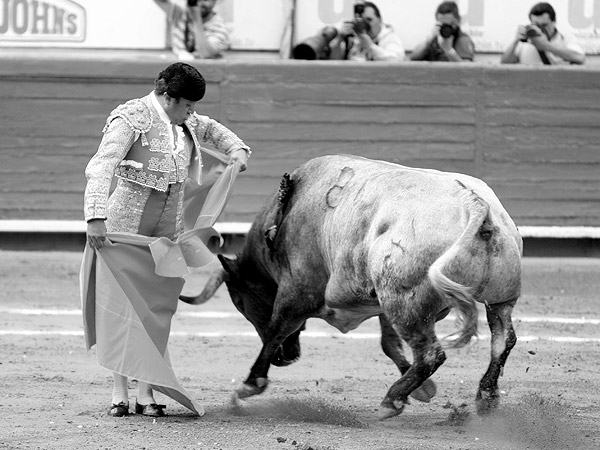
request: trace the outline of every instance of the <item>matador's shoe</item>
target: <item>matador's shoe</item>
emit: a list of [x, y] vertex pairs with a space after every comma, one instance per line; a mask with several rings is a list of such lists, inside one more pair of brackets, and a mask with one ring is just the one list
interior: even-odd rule
[[146, 416], [157, 417], [162, 417], [166, 415], [163, 409], [166, 408], [166, 405], [161, 405], [153, 403], [146, 405], [141, 405], [136, 400], [135, 410], [136, 414], [141, 414]]
[[129, 414], [129, 403], [123, 402], [121, 402], [117, 404], [112, 404], [110, 409], [109, 410], [108, 414], [114, 417], [119, 417], [128, 416]]

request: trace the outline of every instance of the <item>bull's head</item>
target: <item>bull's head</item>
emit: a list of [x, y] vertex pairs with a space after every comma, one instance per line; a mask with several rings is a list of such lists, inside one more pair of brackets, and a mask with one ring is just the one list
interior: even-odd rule
[[[273, 280], [257, 269], [256, 264], [227, 258], [221, 255], [217, 255], [223, 267], [214, 271], [207, 282], [204, 289], [198, 296], [193, 297], [179, 296], [182, 301], [196, 305], [204, 303], [210, 299], [222, 283], [226, 283], [232, 302], [238, 310], [255, 328], [262, 342], [265, 343], [265, 334], [270, 324], [272, 317], [274, 303], [277, 291], [277, 286]], [[287, 365], [297, 360], [300, 355], [300, 347], [298, 337], [302, 328], [287, 338], [278, 349], [270, 362], [275, 365], [280, 366]]]
[[203, 304], [211, 298], [222, 283], [226, 283], [233, 304], [246, 319], [253, 324], [260, 337], [264, 339], [264, 333], [270, 321], [273, 309], [273, 304], [277, 289], [276, 285], [272, 280], [267, 279], [250, 264], [243, 264], [238, 260], [230, 259], [222, 255], [217, 255], [223, 267], [218, 269], [212, 273], [203, 290], [200, 294], [194, 297], [180, 296], [181, 300], [187, 303], [197, 305]]

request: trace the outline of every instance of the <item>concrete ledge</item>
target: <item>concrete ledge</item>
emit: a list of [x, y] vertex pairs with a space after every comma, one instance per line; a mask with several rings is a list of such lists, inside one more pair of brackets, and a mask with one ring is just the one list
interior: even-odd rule
[[[81, 251], [85, 245], [86, 222], [82, 220], [0, 220], [0, 250], [34, 250], [63, 251]], [[600, 258], [600, 227], [519, 226], [523, 242], [523, 256], [590, 257]], [[222, 235], [225, 242], [223, 249], [224, 253], [234, 254], [242, 250], [250, 227], [250, 222], [221, 222], [215, 224], [215, 229]]]
[[[86, 222], [82, 220], [81, 221], [73, 220], [0, 220], [0, 233], [86, 233]], [[214, 228], [221, 234], [225, 234], [244, 235], [248, 233], [251, 223], [246, 223], [230, 222], [228, 223], [216, 223]]]
[[0, 220], [0, 233], [7, 233], [82, 233], [86, 232], [86, 221], [66, 220]]
[[[85, 237], [86, 227], [86, 222], [82, 220], [0, 220], [0, 250], [21, 251], [82, 251], [86, 243]], [[251, 224], [245, 223], [230, 222], [215, 224], [215, 228], [223, 237], [224, 241], [223, 252], [232, 254], [236, 253], [242, 249]]]
[[[0, 233], [85, 233], [86, 229], [86, 225], [85, 221], [69, 220], [0, 220]], [[600, 227], [576, 226], [520, 226], [519, 230], [523, 238], [566, 239], [600, 239]], [[215, 228], [219, 233], [224, 234], [244, 235], [248, 233], [251, 224], [246, 222], [219, 222], [215, 224]]]
[[572, 226], [567, 226], [563, 227], [559, 226], [523, 226], [519, 228], [520, 233], [523, 238], [540, 238], [563, 239], [600, 239], [600, 227]]
[[[86, 222], [81, 220], [0, 220], [0, 250], [27, 251], [33, 250], [52, 251], [81, 251], [85, 245]], [[594, 227], [574, 226], [570, 227], [548, 226], [522, 226], [520, 231], [524, 241], [524, 249], [523, 256], [528, 257], [536, 256], [573, 257], [600, 257], [600, 227]], [[225, 242], [223, 248], [224, 253], [234, 254], [242, 250], [251, 224], [246, 222], [226, 222], [215, 224], [215, 228], [223, 237]]]

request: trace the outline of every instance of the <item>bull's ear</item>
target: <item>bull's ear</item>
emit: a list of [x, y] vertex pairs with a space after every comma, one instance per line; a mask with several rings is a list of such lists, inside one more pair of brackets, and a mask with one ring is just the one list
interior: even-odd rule
[[221, 254], [218, 254], [217, 256], [223, 267], [225, 271], [229, 274], [231, 274], [235, 272], [235, 260], [226, 257]]

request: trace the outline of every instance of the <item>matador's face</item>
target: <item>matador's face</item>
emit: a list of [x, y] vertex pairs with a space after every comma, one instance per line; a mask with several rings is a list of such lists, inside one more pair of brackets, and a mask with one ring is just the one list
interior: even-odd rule
[[165, 105], [164, 109], [167, 114], [171, 120], [171, 122], [177, 125], [182, 125], [189, 115], [193, 114], [195, 110], [195, 106], [197, 102], [188, 100], [184, 98], [174, 98], [169, 96], [165, 93]]

